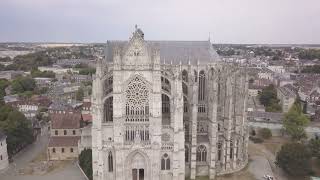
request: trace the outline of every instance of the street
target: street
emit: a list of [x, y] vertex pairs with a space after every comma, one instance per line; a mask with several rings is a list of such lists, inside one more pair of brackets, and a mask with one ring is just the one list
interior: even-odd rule
[[[48, 137], [49, 139], [48, 133], [44, 133], [43, 135], [38, 138], [35, 142], [20, 152], [14, 157], [12, 162], [7, 170], [0, 172], [0, 179], [3, 180], [50, 180], [65, 179], [66, 177], [70, 180], [87, 180], [83, 175], [80, 170], [77, 166], [75, 161], [54, 162], [54, 168], [48, 169], [48, 172], [43, 173], [39, 174], [35, 173], [22, 173], [26, 169], [30, 170], [30, 164], [34, 164], [39, 163], [38, 167], [42, 165], [42, 163], [47, 163], [45, 160], [37, 162], [33, 161], [43, 154], [45, 154], [48, 142]], [[30, 172], [34, 172], [33, 170]]]

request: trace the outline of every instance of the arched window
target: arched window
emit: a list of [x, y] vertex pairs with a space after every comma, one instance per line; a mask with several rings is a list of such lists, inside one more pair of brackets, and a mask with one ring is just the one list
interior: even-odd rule
[[109, 152], [108, 157], [108, 170], [109, 172], [113, 172], [113, 159], [112, 152]]
[[168, 79], [164, 77], [161, 77], [161, 84], [162, 90], [169, 92], [171, 91], [171, 87], [170, 83]]
[[222, 151], [222, 144], [220, 141], [218, 144], [218, 161], [222, 160], [221, 159]]
[[170, 100], [168, 96], [164, 94], [162, 94], [162, 112], [163, 114], [167, 114], [170, 115]]
[[167, 153], [166, 153], [162, 156], [161, 161], [161, 170], [170, 170], [170, 159]]
[[182, 80], [186, 82], [188, 82], [188, 72], [185, 70], [183, 70], [182, 73]]
[[188, 94], [188, 86], [183, 82], [182, 81], [182, 86], [183, 94], [187, 96]]
[[197, 153], [196, 160], [199, 162], [206, 162], [207, 156], [207, 151], [205, 146], [204, 145], [200, 145], [197, 149]]
[[104, 108], [105, 116], [104, 115], [105, 122], [113, 122], [113, 97], [109, 97], [105, 102]]
[[52, 148], [52, 152], [55, 153], [56, 152], [55, 148]]
[[234, 141], [230, 140], [230, 159], [234, 158], [233, 157], [233, 151], [234, 145], [233, 147], [233, 142]]
[[105, 85], [105, 93], [106, 95], [112, 92], [113, 90], [113, 78], [111, 75], [107, 80], [106, 78]]
[[185, 162], [189, 162], [189, 150], [188, 146], [185, 146]]
[[202, 71], [200, 71], [199, 76], [199, 80], [198, 95], [198, 100], [200, 101], [204, 101], [205, 99], [205, 82], [206, 84], [205, 79], [205, 73], [202, 69]]
[[126, 94], [125, 115], [126, 127], [124, 135], [126, 141], [133, 141], [138, 140], [145, 141], [149, 141], [149, 123], [148, 125], [149, 119], [149, 90], [146, 83], [138, 76], [133, 78], [131, 82], [127, 85]]
[[194, 81], [197, 82], [198, 76], [197, 72], [198, 71], [194, 70]]
[[184, 105], [183, 109], [184, 107], [184, 113], [187, 113], [188, 111], [188, 105], [189, 107], [188, 101], [186, 97], [183, 97], [184, 102], [183, 106]]

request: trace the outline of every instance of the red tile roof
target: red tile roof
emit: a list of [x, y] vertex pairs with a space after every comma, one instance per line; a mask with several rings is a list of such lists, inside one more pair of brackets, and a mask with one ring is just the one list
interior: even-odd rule
[[56, 113], [52, 113], [54, 114], [50, 114], [51, 122], [51, 128], [54, 129], [76, 129], [80, 128], [80, 122], [82, 119], [82, 117], [80, 113], [62, 113], [60, 114]]
[[86, 122], [92, 122], [92, 115], [90, 114], [82, 114], [83, 121]]
[[78, 144], [78, 142], [80, 138], [79, 136], [55, 136], [51, 137], [49, 141], [49, 145], [47, 146], [52, 147], [64, 147], [77, 146]]

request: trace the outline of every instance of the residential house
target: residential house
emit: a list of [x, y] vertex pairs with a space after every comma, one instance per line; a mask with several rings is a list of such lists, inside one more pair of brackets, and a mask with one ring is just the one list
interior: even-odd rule
[[82, 118], [80, 113], [74, 112], [65, 112], [63, 113], [56, 113], [50, 114], [51, 120], [50, 132], [51, 136], [49, 142], [48, 149], [47, 151], [49, 160], [65, 160], [74, 159], [78, 157], [78, 142], [80, 138], [80, 130]]

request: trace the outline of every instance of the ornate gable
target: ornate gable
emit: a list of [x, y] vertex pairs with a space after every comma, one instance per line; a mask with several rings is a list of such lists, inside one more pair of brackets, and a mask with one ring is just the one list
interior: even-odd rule
[[140, 29], [136, 27], [136, 29], [127, 45], [125, 49], [124, 56], [124, 60], [123, 64], [126, 65], [134, 66], [138, 66], [142, 65], [143, 66], [151, 64], [151, 61], [148, 54], [147, 45], [144, 39], [144, 34]]

